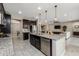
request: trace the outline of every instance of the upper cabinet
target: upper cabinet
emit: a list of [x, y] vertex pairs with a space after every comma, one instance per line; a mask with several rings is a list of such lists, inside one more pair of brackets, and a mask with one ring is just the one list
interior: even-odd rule
[[23, 19], [23, 27], [24, 29], [28, 29], [30, 27], [28, 26], [34, 25], [38, 24], [37, 23], [36, 19], [35, 21]]
[[9, 14], [4, 14], [3, 25], [5, 26], [6, 32], [7, 33], [11, 33], [11, 15]]
[[[5, 9], [4, 11], [4, 7], [2, 3], [0, 3], [0, 29], [2, 32], [7, 33], [11, 33], [11, 15], [10, 14], [6, 14]], [[5, 31], [3, 31], [3, 30], [4, 30]]]
[[0, 24], [3, 24], [4, 14], [5, 13], [4, 8], [2, 3], [0, 3]]
[[23, 28], [29, 29], [27, 28], [31, 25], [36, 25], [37, 23], [36, 19], [35, 21], [23, 19]]
[[29, 22], [30, 24], [29, 20], [27, 20], [23, 19], [23, 28], [25, 29], [29, 29], [29, 24], [30, 26]]
[[30, 20], [23, 19], [23, 29], [25, 29], [24, 33], [27, 29], [27, 31], [32, 32], [36, 29], [37, 21], [35, 20], [36, 21]]

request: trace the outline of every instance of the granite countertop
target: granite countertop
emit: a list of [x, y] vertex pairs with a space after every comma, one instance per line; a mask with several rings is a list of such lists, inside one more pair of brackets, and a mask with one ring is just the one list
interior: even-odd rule
[[55, 34], [51, 35], [45, 34], [41, 34], [29, 33], [37, 36], [40, 36], [46, 38], [53, 39], [54, 40], [58, 40], [66, 36], [64, 35], [66, 34]]

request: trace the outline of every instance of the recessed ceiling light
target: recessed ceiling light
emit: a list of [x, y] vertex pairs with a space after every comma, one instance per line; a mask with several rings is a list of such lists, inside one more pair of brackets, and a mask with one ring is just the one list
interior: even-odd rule
[[19, 11], [18, 14], [22, 14], [22, 11]]
[[40, 10], [43, 8], [39, 7], [36, 9]]

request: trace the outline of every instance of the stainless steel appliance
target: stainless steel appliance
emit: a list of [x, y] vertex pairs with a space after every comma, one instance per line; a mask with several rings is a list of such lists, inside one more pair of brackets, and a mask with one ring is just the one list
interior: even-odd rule
[[41, 50], [45, 55], [50, 56], [50, 39], [42, 38], [41, 39]]
[[30, 32], [32, 33], [36, 33], [37, 35], [37, 26], [35, 25], [31, 25], [30, 28]]

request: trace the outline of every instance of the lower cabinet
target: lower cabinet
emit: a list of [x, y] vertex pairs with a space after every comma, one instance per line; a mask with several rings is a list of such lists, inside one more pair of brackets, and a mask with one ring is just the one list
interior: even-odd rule
[[30, 43], [35, 47], [38, 49], [44, 54], [48, 56], [52, 56], [52, 43], [51, 39], [45, 38], [38, 36], [30, 34]]
[[30, 41], [33, 46], [40, 50], [41, 48], [41, 42], [40, 37], [34, 35], [30, 35]]
[[31, 34], [30, 37], [30, 42], [34, 47], [35, 45], [35, 40], [33, 36]]
[[29, 36], [29, 33], [23, 33], [23, 40], [28, 40]]
[[36, 37], [35, 42], [35, 47], [40, 50], [41, 48], [41, 42], [40, 37]]

